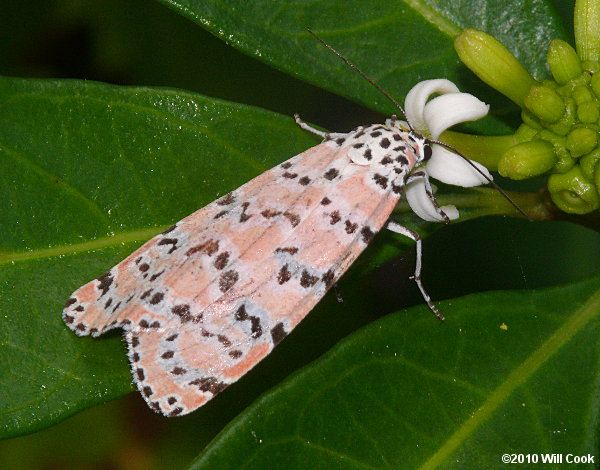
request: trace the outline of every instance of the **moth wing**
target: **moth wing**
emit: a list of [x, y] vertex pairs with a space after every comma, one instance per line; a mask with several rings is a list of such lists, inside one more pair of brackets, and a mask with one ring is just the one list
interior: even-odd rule
[[337, 279], [344, 273], [388, 218], [398, 199], [396, 195], [380, 191], [365, 183], [367, 168], [352, 166], [352, 172], [344, 167], [345, 158], [339, 156], [317, 174], [314, 163], [309, 166], [310, 174], [298, 165], [287, 169], [313, 179], [310, 185], [291, 203], [286, 203], [286, 211], [279, 210], [278, 201], [271, 198], [253, 200], [248, 213], [251, 217], [260, 214], [257, 227], [268, 221], [269, 230], [285, 233], [284, 237], [271, 236], [258, 239], [254, 247], [233, 260], [225, 269], [235, 273], [236, 282], [222, 296], [203, 309], [201, 319], [194, 325], [194, 319], [167, 327], [168, 332], [177, 331], [169, 336], [159, 331], [140, 334], [129, 332], [130, 355], [138, 385], [151, 407], [168, 415], [186, 414], [203, 404], [246, 373], [272, 350], [308, 313]]
[[[340, 158], [329, 143], [323, 143], [260, 175], [237, 190], [197, 211], [149, 241], [105, 274], [81, 287], [67, 301], [63, 314], [64, 322], [77, 334], [97, 336], [113, 328], [124, 328], [129, 346], [134, 378], [149, 403], [156, 403], [148, 398], [150, 390], [170, 390], [176, 382], [164, 377], [175, 376], [164, 362], [173, 346], [190, 349], [190, 345], [179, 344], [183, 337], [193, 345], [201, 344], [206, 346], [205, 356], [214, 358], [225, 355], [219, 334], [203, 329], [201, 319], [210, 317], [212, 327], [228, 329], [218, 313], [231, 303], [232, 294], [224, 295], [239, 279], [240, 273], [250, 284], [262, 258], [269, 256], [280, 241], [288, 238], [302, 218], [311, 211], [322, 191], [311, 179], [319, 180], [319, 173], [333, 161]], [[200, 397], [186, 389], [179, 399], [194, 397], [193, 404], [183, 407], [180, 412], [188, 412], [201, 405], [202, 397], [216, 394], [218, 387], [203, 382]], [[166, 408], [160, 408], [166, 415], [180, 408], [165, 398]], [[273, 204], [264, 204], [274, 200], [279, 212], [276, 216], [262, 207], [275, 210]], [[182, 333], [177, 344], [166, 341], [176, 333]], [[236, 342], [252, 342], [242, 331]], [[248, 369], [260, 359], [252, 362], [247, 354]], [[296, 213], [287, 209], [297, 207]], [[215, 340], [218, 344], [212, 353]], [[147, 365], [140, 368], [140, 361]]]

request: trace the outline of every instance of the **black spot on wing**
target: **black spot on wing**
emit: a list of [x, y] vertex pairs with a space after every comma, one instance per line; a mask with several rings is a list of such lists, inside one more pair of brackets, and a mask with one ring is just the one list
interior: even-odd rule
[[366, 243], [368, 244], [372, 240], [374, 236], [374, 232], [372, 230], [369, 226], [364, 226], [361, 230], [362, 240]]
[[349, 220], [346, 220], [345, 223], [345, 229], [346, 233], [351, 234], [355, 232], [358, 227], [358, 225], [357, 223], [353, 223]]
[[171, 312], [179, 317], [182, 323], [186, 323], [194, 320], [194, 316], [190, 313], [190, 306], [187, 304], [179, 304], [172, 307]]
[[261, 212], [262, 217], [267, 218], [267, 219], [275, 217], [282, 214], [282, 213], [283, 212], [270, 209], [266, 209]]
[[97, 288], [102, 291], [101, 297], [107, 293], [111, 286], [114, 280], [114, 279], [110, 271], [96, 279], [99, 281]]
[[335, 276], [334, 272], [331, 270], [329, 270], [323, 274], [321, 279], [327, 288], [329, 289], [333, 284]]
[[198, 378], [188, 383], [191, 385], [197, 385], [200, 391], [205, 392], [209, 392], [214, 395], [218, 394], [226, 388], [229, 385], [220, 381], [215, 377], [206, 377]]
[[237, 310], [234, 315], [235, 321], [241, 322], [250, 321], [251, 327], [251, 336], [255, 339], [261, 337], [263, 332], [259, 317], [248, 314], [245, 305], [241, 305]]
[[297, 247], [281, 247], [276, 249], [275, 248], [275, 252], [281, 252], [288, 253], [292, 255], [296, 254], [299, 250]]
[[323, 176], [324, 176], [325, 179], [330, 180], [330, 181], [334, 179], [339, 175], [339, 171], [338, 170], [334, 168], [331, 168], [325, 172]]
[[373, 179], [377, 185], [381, 187], [382, 189], [386, 189], [388, 186], [388, 178], [384, 176], [377, 173], [373, 176]]
[[251, 215], [246, 214], [246, 212], [250, 204], [249, 202], [245, 202], [241, 204], [242, 209], [242, 213], [240, 215], [239, 222], [243, 223], [250, 219], [253, 216]]
[[283, 212], [283, 216], [287, 218], [292, 226], [292, 227], [296, 227], [300, 222], [301, 221], [300, 216], [294, 213], [287, 211]]
[[219, 279], [219, 289], [224, 293], [231, 289], [238, 280], [239, 276], [238, 272], [234, 270], [228, 270], [221, 275]]
[[235, 202], [235, 197], [233, 193], [230, 193], [225, 196], [217, 201], [217, 205], [223, 206], [233, 204], [231, 203]]
[[173, 253], [178, 247], [177, 244], [179, 239], [175, 238], [163, 238], [156, 244], [160, 246], [167, 245], [171, 245], [171, 247], [167, 254], [169, 254]]
[[173, 231], [177, 226], [177, 224], [175, 224], [165, 230], [160, 234], [165, 235]]
[[304, 269], [301, 275], [300, 284], [300, 285], [305, 288], [309, 288], [315, 285], [318, 281], [319, 280], [317, 276], [314, 276], [309, 273], [305, 270]]
[[330, 224], [333, 225], [337, 224], [341, 219], [341, 215], [340, 215], [339, 211], [336, 210], [330, 213]]
[[229, 261], [230, 253], [226, 251], [224, 251], [217, 256], [213, 264], [216, 269], [221, 270], [225, 268]]
[[194, 254], [199, 252], [210, 256], [216, 252], [219, 248], [219, 244], [218, 240], [213, 240], [211, 239], [206, 241], [187, 250], [185, 254], [186, 256], [190, 256]]
[[270, 331], [273, 342], [275, 346], [281, 342], [287, 335], [288, 334], [285, 329], [283, 323], [278, 323]]
[[285, 264], [280, 270], [277, 276], [278, 283], [281, 285], [287, 282], [291, 279], [291, 274], [288, 268], [288, 264]]

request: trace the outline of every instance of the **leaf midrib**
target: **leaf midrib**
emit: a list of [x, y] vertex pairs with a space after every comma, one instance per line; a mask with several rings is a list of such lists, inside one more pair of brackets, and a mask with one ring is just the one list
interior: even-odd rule
[[477, 411], [453, 433], [439, 449], [421, 466], [419, 470], [428, 470], [433, 469], [446, 462], [459, 446], [463, 444], [473, 432], [489, 419], [492, 415], [511, 395], [515, 390], [529, 380], [542, 366], [583, 328], [589, 322], [600, 313], [600, 289], [598, 289], [581, 307], [536, 350], [511, 373], [490, 395]]
[[123, 244], [144, 241], [148, 240], [158, 233], [167, 229], [170, 225], [164, 225], [141, 230], [124, 232], [120, 234], [100, 238], [80, 243], [61, 245], [42, 249], [38, 249], [20, 253], [10, 252], [0, 253], [0, 265], [46, 258], [57, 257], [75, 254]]

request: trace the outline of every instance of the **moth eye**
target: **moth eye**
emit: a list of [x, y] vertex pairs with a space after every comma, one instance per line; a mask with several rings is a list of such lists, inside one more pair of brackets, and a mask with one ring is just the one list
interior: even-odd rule
[[430, 145], [428, 144], [424, 144], [423, 151], [423, 156], [424, 154], [423, 161], [427, 161], [431, 158], [432, 154], [432, 149]]

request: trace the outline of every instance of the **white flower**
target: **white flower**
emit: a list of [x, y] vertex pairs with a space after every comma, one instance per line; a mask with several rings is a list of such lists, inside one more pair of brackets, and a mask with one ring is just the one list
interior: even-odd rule
[[[444, 79], [422, 81], [411, 89], [405, 98], [405, 108], [406, 116], [414, 129], [433, 140], [437, 140], [446, 129], [461, 122], [472, 121], [482, 118], [487, 114], [490, 107], [472, 95], [460, 92], [454, 83]], [[438, 144], [432, 144], [432, 156], [428, 162], [420, 167], [429, 176], [445, 183], [469, 188], [490, 182], [463, 158]], [[412, 181], [407, 186], [405, 192], [407, 200], [412, 209], [419, 217], [429, 221], [443, 221], [427, 193], [426, 182], [421, 178]], [[451, 220], [458, 218], [459, 214], [455, 206], [445, 206], [441, 208]], [[484, 174], [492, 178], [487, 169], [478, 163], [469, 161]], [[428, 101], [431, 94], [438, 94], [438, 96]]]

